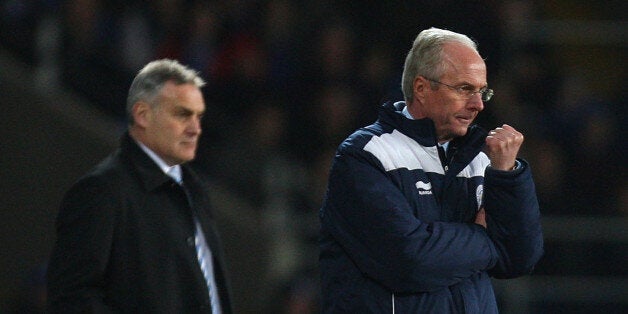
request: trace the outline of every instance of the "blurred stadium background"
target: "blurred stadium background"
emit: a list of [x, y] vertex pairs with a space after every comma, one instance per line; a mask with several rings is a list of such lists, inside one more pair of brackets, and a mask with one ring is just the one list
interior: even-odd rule
[[204, 136], [195, 165], [212, 183], [212, 193], [229, 263], [237, 313], [314, 313], [318, 311], [317, 236], [318, 210], [325, 187], [327, 172], [335, 146], [354, 129], [374, 120], [381, 102], [401, 99], [399, 85], [403, 59], [419, 30], [434, 26], [465, 33], [476, 40], [489, 68], [489, 85], [497, 92], [477, 122], [489, 129], [508, 121], [526, 134], [523, 155], [532, 164], [542, 208], [547, 251], [531, 277], [494, 282], [502, 313], [628, 313], [628, 180], [626, 168], [626, 60], [628, 44], [627, 2], [621, 1], [594, 2], [581, 0], [531, 1], [520, 0], [428, 1], [339, 1], [255, 0], [214, 1], [176, 0], [141, 1], [137, 0], [4, 0], [0, 2], [0, 77], [1, 121], [0, 188], [1, 202], [0, 313], [41, 313], [45, 299], [44, 276], [46, 260], [54, 240], [54, 220], [63, 192], [79, 177], [112, 150], [125, 126], [124, 108], [126, 92], [133, 76], [147, 61], [164, 57], [175, 58], [201, 72], [208, 84], [204, 90], [208, 108], [204, 124]]

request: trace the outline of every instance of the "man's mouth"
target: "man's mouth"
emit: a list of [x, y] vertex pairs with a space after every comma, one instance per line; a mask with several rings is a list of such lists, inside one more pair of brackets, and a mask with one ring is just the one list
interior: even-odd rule
[[459, 116], [455, 118], [462, 123], [468, 124], [469, 122], [470, 124], [473, 119], [474, 118], [470, 117]]

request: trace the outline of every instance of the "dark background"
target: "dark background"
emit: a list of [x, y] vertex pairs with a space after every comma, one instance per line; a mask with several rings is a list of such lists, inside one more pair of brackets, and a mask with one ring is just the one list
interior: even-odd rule
[[626, 174], [626, 57], [628, 38], [625, 1], [384, 1], [365, 4], [353, 1], [240, 0], [234, 1], [166, 0], [152, 1], [56, 0], [0, 1], [0, 86], [1, 112], [0, 194], [3, 206], [0, 233], [0, 313], [37, 313], [45, 298], [43, 273], [54, 238], [54, 220], [61, 196], [73, 182], [112, 150], [126, 124], [124, 112], [126, 94], [132, 78], [147, 61], [164, 57], [175, 58], [199, 71], [208, 83], [204, 90], [208, 111], [204, 120], [204, 133], [195, 166], [212, 182], [212, 191], [230, 266], [236, 307], [238, 313], [305, 313], [318, 311], [317, 235], [318, 213], [334, 148], [354, 129], [374, 121], [381, 102], [401, 100], [400, 77], [405, 56], [419, 30], [434, 26], [464, 33], [476, 40], [489, 69], [489, 85], [496, 93], [476, 122], [489, 129], [509, 122], [527, 137], [521, 155], [532, 163], [543, 215], [547, 251], [532, 276], [510, 281], [494, 281], [502, 313], [623, 313], [628, 311], [628, 182]]

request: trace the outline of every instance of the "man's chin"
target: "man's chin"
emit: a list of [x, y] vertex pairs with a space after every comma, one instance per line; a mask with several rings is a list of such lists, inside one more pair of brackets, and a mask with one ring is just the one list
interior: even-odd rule
[[195, 159], [195, 155], [190, 155], [192, 156], [185, 156], [185, 159], [184, 157], [183, 162], [189, 162]]
[[461, 128], [454, 130], [455, 131], [450, 134], [451, 139], [454, 139], [458, 137], [461, 137], [465, 136], [468, 130], [467, 128]]

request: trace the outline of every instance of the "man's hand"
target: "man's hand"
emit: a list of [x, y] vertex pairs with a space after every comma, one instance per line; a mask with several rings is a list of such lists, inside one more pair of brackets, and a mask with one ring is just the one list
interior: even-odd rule
[[486, 214], [484, 209], [483, 207], [476, 213], [476, 217], [474, 223], [482, 226], [485, 228], [487, 227], [486, 218]]
[[513, 169], [518, 152], [524, 140], [524, 136], [514, 128], [506, 124], [491, 131], [490, 131], [486, 139], [486, 152], [491, 162], [491, 165], [494, 169], [507, 171]]

